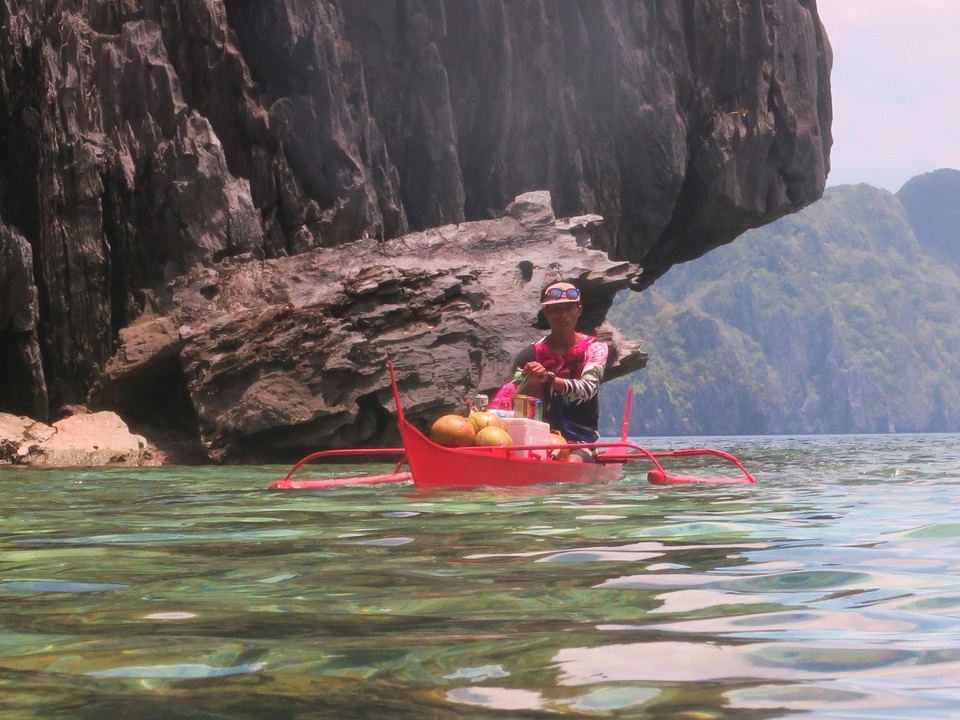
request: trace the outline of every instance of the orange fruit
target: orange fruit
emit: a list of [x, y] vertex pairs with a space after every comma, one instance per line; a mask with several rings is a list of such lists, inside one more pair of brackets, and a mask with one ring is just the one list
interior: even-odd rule
[[474, 427], [464, 416], [452, 414], [440, 417], [432, 424], [430, 435], [431, 439], [438, 444], [448, 447], [461, 447], [473, 445], [476, 434]]

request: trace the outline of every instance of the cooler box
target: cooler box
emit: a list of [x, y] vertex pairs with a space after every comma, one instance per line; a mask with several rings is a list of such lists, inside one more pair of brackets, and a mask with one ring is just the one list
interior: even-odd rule
[[[543, 445], [547, 443], [550, 431], [550, 427], [548, 423], [526, 418], [500, 418], [505, 428], [509, 433], [515, 445]], [[532, 456], [546, 458], [548, 452], [543, 449], [529, 452], [519, 452], [516, 454], [523, 457]]]

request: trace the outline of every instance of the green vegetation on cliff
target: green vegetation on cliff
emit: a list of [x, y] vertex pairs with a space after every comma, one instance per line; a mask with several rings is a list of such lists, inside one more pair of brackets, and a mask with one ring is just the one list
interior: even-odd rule
[[943, 195], [945, 184], [957, 188], [958, 171], [939, 171], [907, 183], [899, 196], [865, 185], [829, 188], [821, 201], [792, 216], [746, 234], [733, 243], [674, 269], [640, 295], [621, 294], [611, 313], [611, 320], [630, 334], [642, 336], [651, 359], [646, 370], [604, 386], [604, 433], [617, 435], [628, 383], [635, 388], [631, 426], [633, 434], [654, 435], [958, 431], [960, 424], [960, 263], [948, 260], [941, 202], [927, 200]]

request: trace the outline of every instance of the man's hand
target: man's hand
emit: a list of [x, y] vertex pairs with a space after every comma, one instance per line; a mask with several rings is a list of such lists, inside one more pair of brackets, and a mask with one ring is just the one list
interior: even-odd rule
[[528, 382], [533, 382], [542, 386], [548, 380], [548, 371], [540, 362], [532, 361], [525, 364], [523, 368], [523, 374], [528, 378]]
[[547, 387], [549, 380], [549, 373], [541, 363], [532, 361], [525, 364], [522, 371], [527, 380], [524, 386], [524, 392], [529, 395], [536, 397], [547, 397]]

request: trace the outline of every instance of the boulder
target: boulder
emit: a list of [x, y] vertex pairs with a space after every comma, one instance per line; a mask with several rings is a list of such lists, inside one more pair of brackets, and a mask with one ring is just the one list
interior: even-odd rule
[[[196, 414], [199, 434], [212, 459], [257, 461], [302, 455], [319, 447], [396, 443], [387, 362], [394, 361], [407, 414], [426, 426], [439, 415], [461, 409], [463, 399], [477, 392], [493, 392], [508, 376], [515, 353], [545, 332], [538, 325], [539, 289], [553, 280], [572, 277], [583, 290], [582, 330], [603, 336], [613, 350], [608, 379], [641, 368], [647, 359], [639, 344], [603, 322], [614, 296], [639, 278], [643, 271], [633, 263], [612, 261], [594, 246], [592, 232], [604, 232], [599, 217], [555, 219], [549, 192], [537, 191], [519, 196], [499, 219], [445, 226], [391, 240], [361, 239], [344, 246], [318, 249], [288, 258], [226, 262], [186, 274], [173, 283], [166, 319], [144, 318], [121, 333], [122, 342], [91, 397], [103, 405], [123, 396], [130, 412], [144, 417], [161, 407], [152, 387], [161, 387], [170, 396], [180, 381]], [[143, 408], [133, 406], [135, 397], [144, 400]]]
[[130, 433], [128, 426], [113, 412], [98, 412], [71, 416], [56, 422], [51, 426], [23, 417], [0, 413], [0, 464], [11, 464], [53, 467], [133, 466], [157, 465], [160, 461], [144, 437]]

